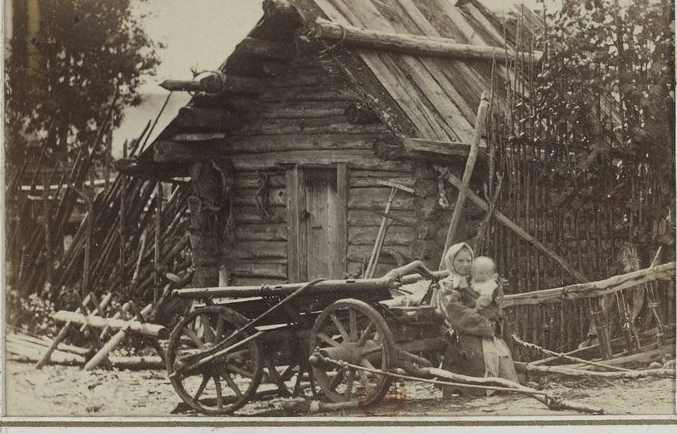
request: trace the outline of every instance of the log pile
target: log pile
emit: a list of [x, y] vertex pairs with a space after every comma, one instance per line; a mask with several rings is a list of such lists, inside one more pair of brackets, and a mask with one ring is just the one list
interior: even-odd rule
[[[6, 337], [6, 350], [9, 358], [13, 360], [29, 362], [38, 362], [48, 348], [54, 344], [54, 341], [46, 338], [39, 338], [24, 334], [9, 333]], [[93, 354], [93, 348], [82, 348], [75, 346], [59, 343], [57, 348], [51, 355], [51, 363], [55, 365], [84, 365], [87, 358]], [[163, 369], [164, 365], [160, 356], [110, 356], [108, 359], [113, 367], [120, 369], [138, 370], [145, 369]]]

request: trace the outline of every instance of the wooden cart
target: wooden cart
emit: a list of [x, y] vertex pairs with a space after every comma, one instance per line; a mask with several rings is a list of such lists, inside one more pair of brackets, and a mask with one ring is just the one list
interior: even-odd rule
[[[196, 288], [177, 290], [175, 296], [203, 301], [201, 306], [196, 308], [177, 325], [170, 338], [167, 353], [167, 368], [172, 384], [184, 402], [199, 412], [215, 415], [232, 413], [253, 398], [263, 377], [277, 385], [276, 393], [287, 395], [298, 393], [302, 382], [309, 381], [312, 391], [333, 402], [357, 401], [365, 407], [377, 403], [386, 395], [392, 381], [391, 377], [335, 363], [339, 361], [377, 371], [392, 372], [397, 366], [411, 372], [422, 366], [432, 366], [426, 355], [439, 355], [446, 345], [441, 318], [435, 315], [431, 306], [387, 306], [387, 301], [393, 298], [391, 293], [401, 285], [426, 278], [435, 286], [444, 272], [432, 273], [418, 261], [392, 271], [382, 278], [351, 280], [318, 280], [306, 283], [253, 287]], [[422, 274], [405, 275], [417, 271]]]

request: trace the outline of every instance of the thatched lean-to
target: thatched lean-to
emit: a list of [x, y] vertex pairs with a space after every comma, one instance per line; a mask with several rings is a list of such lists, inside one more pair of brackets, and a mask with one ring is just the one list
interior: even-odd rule
[[[471, 4], [458, 8], [444, 2], [397, 1], [392, 3], [294, 0], [264, 2], [264, 17], [222, 66], [222, 85], [215, 94], [198, 93], [141, 157], [127, 169], [129, 173], [153, 174], [165, 178], [194, 175], [224, 160], [223, 171], [204, 178], [223, 187], [221, 208], [213, 216], [218, 222], [216, 229], [204, 221], [193, 224], [194, 262], [209, 269], [204, 285], [217, 285], [217, 269], [220, 265], [229, 284], [257, 284], [361, 274], [371, 252], [392, 187], [379, 183], [387, 180], [414, 189], [414, 194], [399, 190], [392, 201], [391, 214], [396, 219], [388, 229], [377, 275], [399, 262], [420, 258], [436, 268], [442, 249], [451, 211], [440, 206], [439, 176], [432, 164], [448, 165], [460, 176], [468, 152], [481, 93], [510, 80], [508, 69], [487, 57], [487, 53], [509, 50], [500, 21], [480, 5]], [[373, 30], [377, 41], [383, 32], [433, 42], [464, 44], [458, 54], [444, 55], [419, 50], [407, 41], [390, 43], [378, 50], [366, 43], [335, 35], [336, 25], [343, 32], [355, 28]], [[473, 238], [483, 212], [469, 203], [457, 239]], [[505, 105], [505, 93], [493, 97], [494, 109]], [[484, 52], [484, 60], [466, 50], [473, 47]], [[194, 213], [206, 207], [196, 202], [192, 207]]]

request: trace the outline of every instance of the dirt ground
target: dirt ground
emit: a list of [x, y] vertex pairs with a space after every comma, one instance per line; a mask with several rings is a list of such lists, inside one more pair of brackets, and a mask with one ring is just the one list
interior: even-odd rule
[[[6, 360], [4, 376], [6, 416], [103, 417], [205, 417], [185, 409], [164, 372], [160, 370], [132, 371], [83, 371], [77, 367], [49, 366], [37, 371], [32, 364]], [[581, 415], [573, 411], [552, 411], [534, 398], [515, 394], [503, 394], [489, 397], [471, 398], [455, 397], [444, 400], [440, 391], [430, 384], [419, 382], [396, 383], [391, 390], [398, 391], [397, 398], [392, 398], [386, 403], [367, 410], [361, 409], [328, 413], [316, 413], [303, 417], [324, 416], [369, 416], [402, 417], [443, 416], [449, 418], [471, 416], [550, 416], [560, 418]], [[527, 382], [529, 386], [539, 388], [563, 398], [602, 408], [607, 415], [676, 415], [675, 379], [651, 378], [632, 380], [599, 380], [555, 381], [551, 378]], [[281, 404], [291, 398], [273, 398], [268, 400], [252, 402], [237, 412], [237, 416], [266, 417], [287, 417]]]

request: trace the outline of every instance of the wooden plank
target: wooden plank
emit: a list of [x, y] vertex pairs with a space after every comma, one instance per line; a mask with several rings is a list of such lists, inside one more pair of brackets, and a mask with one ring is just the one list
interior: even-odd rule
[[350, 182], [350, 188], [381, 187], [383, 186], [378, 181], [383, 181], [397, 183], [410, 188], [414, 188], [416, 185], [416, 180], [412, 177], [410, 173], [401, 172], [401, 175], [393, 172], [380, 172], [385, 176], [369, 176], [369, 174], [362, 176], [354, 176], [352, 171], [351, 173]]
[[299, 215], [300, 211], [298, 199], [299, 183], [299, 170], [298, 165], [286, 170], [285, 177], [286, 177], [287, 201], [287, 246], [288, 270], [287, 274], [290, 282], [297, 282], [301, 281], [300, 277], [299, 262], [299, 242], [298, 233], [300, 225]]
[[[431, 105], [427, 111], [445, 132], [444, 136], [425, 136], [428, 138], [446, 140], [462, 140], [470, 135], [473, 128], [457, 105], [466, 103], [456, 91], [454, 87], [447, 84], [443, 85], [444, 75], [441, 69], [436, 66], [434, 62], [427, 62], [412, 55], [396, 55], [384, 53], [380, 55], [387, 63], [392, 62], [389, 66], [394, 72], [400, 72], [406, 77], [410, 77], [416, 85], [410, 87], [408, 79], [400, 79], [400, 86], [407, 88], [418, 88]], [[356, 16], [357, 21], [351, 24], [361, 27], [390, 32], [396, 32], [395, 27], [398, 23], [388, 22], [371, 2], [364, 2], [360, 8], [354, 8], [353, 12]], [[344, 7], [348, 4], [343, 0], [331, 0], [335, 3], [342, 3]]]
[[244, 136], [290, 134], [356, 134], [389, 133], [388, 129], [383, 124], [372, 124], [358, 125], [349, 123], [344, 115], [333, 117], [301, 119], [287, 119], [283, 120], [273, 119], [262, 119], [245, 123], [241, 123], [239, 127], [233, 130], [232, 134]]
[[447, 17], [454, 26], [466, 39], [461, 41], [467, 43], [474, 45], [488, 45], [487, 41], [472, 27], [465, 16], [464, 17], [463, 9], [455, 7], [451, 2], [444, 0], [432, 0], [435, 8]]
[[304, 170], [299, 169], [298, 174], [297, 207], [298, 213], [295, 218], [299, 219], [298, 220], [297, 232], [296, 236], [298, 240], [298, 253], [299, 275], [299, 281], [308, 281], [308, 230], [307, 225], [303, 223], [302, 217], [303, 213], [307, 208], [307, 191], [306, 174]]
[[[468, 19], [467, 14], [462, 8], [454, 7], [450, 2], [443, 0], [432, 0], [435, 10], [440, 11], [440, 15], [445, 18], [444, 22], [448, 25], [445, 28], [452, 30], [460, 42], [481, 46], [489, 46], [488, 41], [483, 38], [482, 33], [477, 31], [470, 23]], [[508, 80], [509, 72], [506, 68], [504, 63], [496, 63], [496, 77], [504, 81]], [[481, 75], [483, 80], [492, 80], [489, 71]], [[496, 98], [496, 102], [501, 101]]]
[[[8, 358], [15, 360], [31, 362], [35, 362], [41, 360], [41, 352], [40, 348], [21, 345], [13, 342], [7, 342], [5, 348], [6, 353]], [[80, 365], [84, 364], [85, 360], [83, 356], [60, 351], [55, 349], [51, 354], [50, 363], [61, 365]]]
[[336, 230], [336, 172], [333, 167], [329, 169], [304, 169], [306, 188], [306, 217], [302, 223], [307, 229], [307, 243], [308, 249], [307, 253], [308, 271], [307, 279], [311, 280], [322, 277], [332, 277], [335, 260], [338, 234]]
[[[401, 140], [403, 145], [406, 150], [414, 152], [419, 152], [437, 155], [459, 156], [467, 158], [471, 147], [471, 143], [457, 142], [448, 142], [432, 140], [411, 138], [405, 138]], [[481, 152], [486, 154], [486, 143], [481, 143], [479, 147]]]
[[636, 287], [645, 283], [657, 280], [665, 280], [675, 276], [675, 261], [651, 268], [644, 269], [612, 277], [599, 281], [583, 283], [562, 287], [517, 294], [506, 295], [501, 306], [508, 307], [522, 305], [534, 305], [544, 303], [559, 302], [567, 299], [571, 300], [584, 298], [599, 297], [603, 295], [612, 294], [621, 290]]
[[237, 135], [231, 136], [228, 141], [220, 145], [220, 151], [227, 155], [237, 153], [257, 153], [287, 150], [291, 151], [298, 150], [335, 150], [342, 149], [353, 150], [357, 149], [366, 150], [371, 150], [374, 141], [385, 137], [391, 137], [390, 133], [379, 132], [375, 133], [355, 133], [347, 134], [337, 133], [299, 134], [286, 134], [245, 136]]
[[[236, 194], [242, 189], [260, 188], [260, 172], [239, 172], [234, 176]], [[286, 177], [282, 171], [265, 172], [268, 175], [267, 184], [270, 188], [285, 188]]]
[[336, 181], [337, 194], [336, 201], [337, 205], [336, 214], [337, 218], [338, 248], [337, 256], [338, 260], [337, 268], [338, 272], [335, 277], [342, 277], [343, 273], [347, 271], [348, 230], [349, 225], [348, 220], [348, 204], [350, 177], [349, 171], [346, 163], [339, 163], [337, 166], [337, 183]]
[[229, 261], [254, 260], [266, 260], [271, 263], [274, 260], [286, 260], [288, 256], [288, 243], [284, 241], [240, 241], [233, 248], [224, 253], [223, 258]]
[[[356, 262], [361, 264], [370, 257], [373, 247], [372, 245], [363, 245], [349, 244], [347, 256], [348, 261]], [[384, 247], [384, 252], [382, 252], [379, 264], [389, 264], [389, 266], [396, 265], [396, 261], [390, 254], [384, 253], [389, 250], [399, 252], [406, 258], [411, 256], [410, 246], [406, 245], [399, 245], [389, 244]]]
[[260, 224], [238, 225], [235, 229], [235, 236], [238, 241], [263, 241], [267, 240], [276, 241], [287, 241], [287, 231], [286, 224], [282, 223], [273, 223], [271, 224]]
[[[394, 133], [409, 136], [421, 136], [407, 114], [394, 99], [378, 78], [365, 63], [363, 59], [355, 52], [351, 50], [331, 50], [331, 56], [330, 60], [340, 70], [335, 72], [331, 69], [331, 74], [337, 73], [347, 77], [350, 82], [345, 90], [359, 98], [360, 102], [367, 105]], [[318, 18], [325, 16], [313, 0], [296, 0], [295, 5], [307, 23], [313, 22]], [[328, 8], [334, 8], [329, 3]]]
[[[233, 197], [233, 203], [237, 206], [257, 206], [257, 189], [253, 188], [243, 188], [237, 190], [237, 194]], [[268, 206], [273, 207], [285, 207], [287, 203], [286, 194], [286, 190], [283, 188], [267, 188]]]
[[[507, 45], [504, 37], [480, 11], [475, 4], [466, 4], [463, 8], [476, 22], [483, 31], [490, 37], [494, 39], [493, 43], [502, 47]], [[488, 44], [492, 44], [492, 42], [487, 38], [485, 38]]]
[[238, 277], [252, 277], [279, 279], [287, 279], [287, 263], [269, 263], [259, 262], [253, 263], [248, 261], [246, 262], [240, 262], [228, 263], [227, 265], [230, 275]]
[[213, 140], [200, 140], [205, 136], [196, 134], [187, 135], [183, 134], [179, 136], [188, 139], [184, 141], [159, 140], [154, 143], [154, 150], [156, 161], [162, 161], [176, 159], [184, 155], [188, 158], [206, 154], [212, 155], [254, 154], [264, 152], [306, 150], [320, 150], [355, 149], [370, 150], [375, 140], [391, 137], [389, 133], [347, 134], [321, 134], [301, 134], [258, 135], [252, 136], [239, 134]]
[[[369, 226], [379, 226], [383, 214], [383, 210], [363, 210], [351, 209], [348, 213], [348, 225]], [[416, 226], [418, 222], [416, 215], [416, 211], [412, 209], [400, 210], [391, 210], [388, 215], [411, 226]], [[402, 223], [393, 220], [392, 225], [402, 225]]]
[[[353, 245], [369, 245], [373, 247], [376, 237], [378, 229], [377, 227], [369, 226], [367, 227], [353, 226], [349, 228], [348, 237], [349, 243]], [[394, 226], [389, 229], [384, 244], [385, 246], [394, 245], [405, 245], [413, 243], [416, 239], [415, 229], [403, 226]]]
[[355, 101], [358, 95], [342, 89], [338, 89], [330, 86], [298, 86], [296, 87], [274, 88], [268, 89], [265, 93], [258, 95], [257, 101], [262, 103], [269, 102], [313, 102], [336, 101]]
[[[208, 132], [206, 133], [180, 133], [174, 134], [171, 138], [172, 141], [181, 142], [204, 142], [216, 140], [222, 140], [230, 136], [225, 133], [218, 133]], [[155, 146], [155, 143], [152, 145]]]
[[355, 104], [350, 100], [331, 100], [329, 101], [312, 101], [290, 102], [286, 101], [280, 102], [269, 102], [259, 103], [257, 110], [252, 110], [244, 114], [239, 115], [239, 119], [251, 119], [255, 118], [262, 119], [306, 118], [338, 116], [343, 115], [346, 109], [352, 104]]
[[[408, 83], [408, 78], [400, 72], [392, 60], [373, 52], [360, 52], [359, 56], [369, 68], [399, 107], [416, 127], [425, 137], [443, 139], [449, 139], [448, 135], [438, 124], [438, 119], [434, 118], [416, 92], [408, 86], [403, 86], [402, 83]], [[332, 21], [345, 25], [360, 24], [351, 11], [350, 6], [334, 0], [316, 0], [315, 2]]]
[[[355, 188], [350, 190], [350, 195], [347, 207], [351, 210], [366, 210], [370, 209], [374, 210], [383, 211], [390, 193], [390, 188], [384, 187], [379, 188]], [[414, 210], [415, 206], [415, 197], [406, 193], [400, 192], [395, 197], [391, 206], [391, 210]]]
[[239, 43], [238, 43], [235, 49], [238, 52], [244, 52], [265, 58], [286, 61], [291, 61], [294, 57], [294, 48], [291, 44], [282, 43], [261, 39], [250, 37], [246, 37]]
[[233, 130], [239, 123], [238, 115], [236, 113], [226, 110], [213, 109], [185, 106], [180, 109], [173, 122], [177, 127], [183, 130], [204, 129], [209, 129], [223, 132]]
[[[436, 59], [422, 58], [421, 62], [427, 67], [433, 79], [439, 81], [448, 96], [458, 108], [467, 122], [466, 128], [467, 136], [458, 136], [467, 141], [472, 133], [472, 125], [475, 115], [475, 108], [478, 103], [481, 93], [489, 87], [491, 77], [482, 77], [476, 68], [472, 67], [468, 60]], [[410, 0], [399, 0], [395, 2], [402, 8], [400, 13], [409, 16], [414, 23], [415, 27], [400, 25], [396, 20], [392, 25], [399, 31], [419, 32], [429, 37], [441, 37], [440, 33]]]
[[237, 155], [230, 157], [235, 170], [265, 170], [273, 168], [280, 168], [290, 164], [296, 164], [308, 166], [334, 166], [338, 163], [347, 163], [349, 168], [367, 169], [378, 168], [382, 170], [404, 171], [409, 170], [410, 164], [402, 162], [384, 162], [377, 159], [371, 151], [363, 150], [345, 150], [341, 151], [329, 150], [317, 150], [315, 151], [295, 151], [262, 153], [254, 155]]
[[239, 224], [256, 224], [279, 223], [286, 222], [286, 217], [287, 211], [286, 207], [268, 207], [266, 216], [257, 206], [246, 206], [242, 205], [237, 207], [234, 212], [235, 221]]

